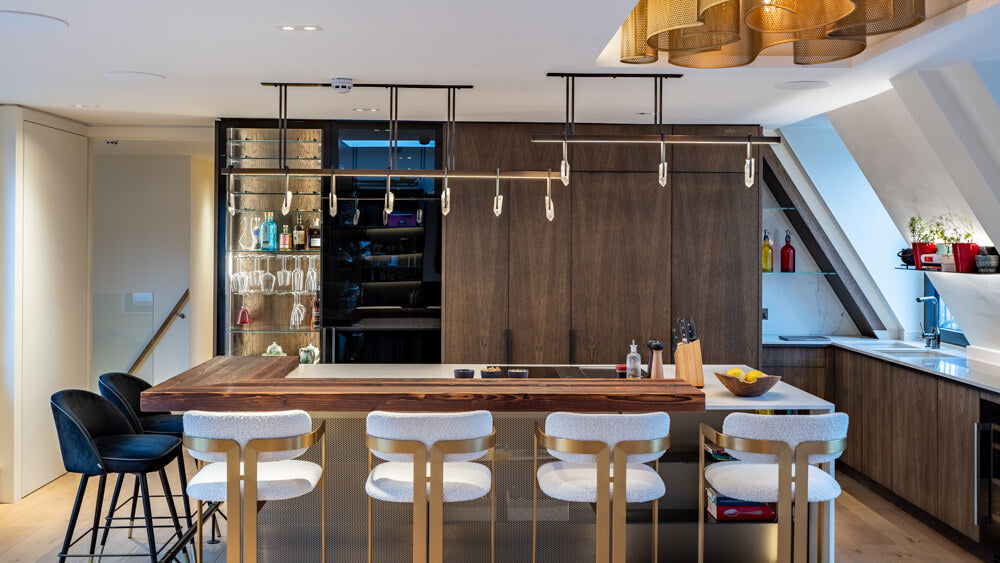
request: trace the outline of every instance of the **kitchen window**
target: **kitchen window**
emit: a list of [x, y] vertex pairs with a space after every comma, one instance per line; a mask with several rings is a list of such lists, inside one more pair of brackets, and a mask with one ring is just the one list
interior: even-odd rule
[[935, 308], [929, 303], [924, 303], [924, 326], [932, 326], [932, 323], [936, 324], [940, 332], [942, 342], [960, 346], [968, 346], [969, 343], [964, 334], [951, 313], [943, 299], [925, 275], [924, 278], [924, 295], [933, 296], [938, 299], [938, 305], [937, 309], [938, 319], [931, 319]]

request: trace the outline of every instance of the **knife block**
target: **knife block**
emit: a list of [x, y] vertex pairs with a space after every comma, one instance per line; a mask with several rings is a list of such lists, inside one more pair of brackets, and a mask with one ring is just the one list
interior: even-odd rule
[[696, 340], [692, 342], [678, 344], [674, 353], [675, 371], [675, 378], [681, 379], [698, 388], [704, 387], [704, 377], [700, 341]]

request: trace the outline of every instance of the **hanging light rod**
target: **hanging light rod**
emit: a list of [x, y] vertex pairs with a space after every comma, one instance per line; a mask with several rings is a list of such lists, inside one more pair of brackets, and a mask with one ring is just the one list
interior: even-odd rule
[[[397, 84], [353, 83], [353, 88], [388, 88], [411, 89], [472, 89], [473, 85], [448, 85], [426, 84]], [[332, 87], [330, 82], [320, 83], [292, 83], [270, 82], [261, 82], [261, 86], [269, 86], [278, 87], [282, 86], [291, 87], [324, 87], [328, 88]]]
[[550, 72], [545, 76], [550, 77], [579, 78], [663, 78], [667, 79], [672, 78], [680, 78], [684, 76], [683, 74], [669, 73], [574, 73]]
[[[661, 135], [583, 135], [571, 134], [567, 135], [549, 134], [537, 134], [531, 136], [531, 142], [536, 143], [617, 144], [719, 144], [746, 145], [749, 137], [743, 136], [676, 135], [669, 134]], [[750, 136], [749, 141], [753, 144], [781, 144], [781, 138], [777, 136]]]
[[385, 169], [301, 169], [264, 168], [226, 168], [219, 171], [224, 175], [243, 176], [281, 176], [308, 177], [362, 177], [385, 178], [387, 174], [393, 178], [441, 178], [458, 179], [488, 179], [493, 180], [497, 178], [511, 180], [546, 180], [549, 176], [549, 171], [502, 171], [498, 174], [496, 170], [448, 170], [446, 175], [445, 170], [402, 170], [396, 169], [389, 171]]

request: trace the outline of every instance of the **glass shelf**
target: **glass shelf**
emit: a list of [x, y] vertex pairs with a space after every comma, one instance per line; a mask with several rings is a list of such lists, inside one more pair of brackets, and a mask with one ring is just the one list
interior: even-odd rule
[[423, 253], [416, 252], [416, 253], [385, 254], [374, 254], [364, 255], [361, 257], [367, 260], [371, 260], [376, 261], [384, 259], [390, 259], [394, 257], [416, 257], [423, 256]]
[[828, 276], [834, 276], [838, 274], [834, 272], [762, 272], [762, 274], [767, 275], [774, 275], [797, 276], [813, 276], [817, 275]]
[[419, 284], [423, 283], [422, 280], [397, 280], [395, 281], [369, 281], [361, 282], [362, 285], [390, 285], [394, 284], [399, 285], [406, 285]]
[[317, 291], [305, 291], [277, 290], [270, 292], [266, 292], [258, 290], [254, 290], [243, 293], [239, 292], [232, 292], [232, 295], [247, 296], [286, 296], [290, 295], [309, 296], [313, 296], [317, 295]]
[[[242, 157], [234, 156], [226, 156], [230, 160], [282, 160], [278, 157], [252, 157], [246, 156]], [[321, 157], [286, 157], [285, 160], [294, 161], [317, 161], [321, 160]]]
[[284, 334], [319, 333], [311, 328], [306, 328], [292, 329], [287, 326], [270, 326], [264, 325], [256, 326], [252, 324], [250, 325], [240, 325], [229, 327], [228, 332], [235, 334]]
[[[280, 210], [268, 209], [269, 210], [257, 209], [236, 209], [235, 212], [238, 213], [263, 213], [272, 212], [280, 215]], [[289, 211], [289, 215], [296, 213], [322, 213], [322, 210], [312, 209], [293, 209]]]
[[[286, 196], [285, 192], [238, 192], [234, 191], [233, 194], [238, 197], [245, 196]], [[292, 193], [293, 198], [296, 196], [321, 196], [322, 194], [318, 192], [293, 192]], [[276, 212], [279, 210], [271, 210]]]
[[318, 144], [322, 142], [321, 140], [301, 140], [289, 139], [284, 141], [277, 139], [227, 139], [228, 143], [232, 145], [237, 145], [241, 143], [279, 143], [283, 142], [290, 143], [311, 143]]
[[790, 210], [794, 210], [797, 208], [793, 207], [763, 207], [764, 212], [765, 211], [772, 210], [780, 210], [785, 211]]
[[413, 234], [417, 234], [424, 231], [424, 227], [421, 226], [417, 227], [393, 227], [383, 226], [381, 227], [362, 227], [367, 232], [386, 233]]
[[276, 251], [272, 252], [255, 250], [241, 250], [230, 249], [228, 252], [235, 255], [240, 255], [246, 257], [251, 257], [264, 258], [277, 256], [292, 257], [298, 255], [303, 256], [318, 255], [322, 252], [319, 250], [304, 250]]

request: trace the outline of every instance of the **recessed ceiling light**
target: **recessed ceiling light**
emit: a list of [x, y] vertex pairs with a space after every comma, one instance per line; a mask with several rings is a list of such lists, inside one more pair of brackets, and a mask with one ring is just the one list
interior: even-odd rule
[[166, 78], [164, 75], [149, 72], [135, 71], [110, 71], [105, 73], [105, 76], [109, 78], [121, 80], [140, 81], [151, 81], [162, 80]]
[[97, 105], [87, 104], [73, 104], [72, 107], [79, 109], [96, 109], [100, 106]]
[[293, 31], [295, 30], [294, 26], [283, 26], [280, 28], [284, 31]]
[[307, 31], [311, 32], [318, 31], [322, 31], [321, 26], [315, 25], [306, 25], [302, 26], [288, 25], [283, 25], [278, 27], [283, 31], [287, 31], [291, 32], [296, 31]]
[[830, 87], [830, 83], [823, 81], [789, 81], [791, 82], [786, 82], [775, 84], [775, 88], [786, 90], [813, 90], [822, 89]]
[[356, 112], [375, 112], [380, 111], [376, 108], [354, 108], [355, 113]]
[[304, 26], [303, 29], [305, 31], [316, 31], [318, 30], [318, 26]]
[[68, 22], [54, 17], [40, 14], [25, 12], [2, 10], [0, 13], [0, 31], [56, 31], [65, 29], [69, 26]]

